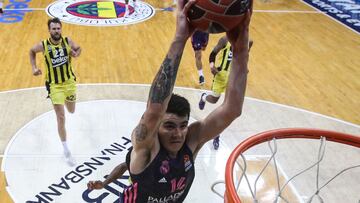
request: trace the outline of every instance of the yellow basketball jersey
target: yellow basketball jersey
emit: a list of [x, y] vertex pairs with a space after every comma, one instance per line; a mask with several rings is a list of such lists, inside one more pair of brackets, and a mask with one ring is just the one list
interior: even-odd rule
[[231, 49], [231, 45], [228, 41], [226, 45], [218, 54], [217, 53], [215, 68], [216, 66], [219, 72], [214, 76], [212, 87], [212, 91], [216, 94], [220, 96], [221, 93], [225, 92], [227, 86], [228, 78], [231, 69], [232, 53]]
[[217, 55], [216, 58], [216, 63], [215, 67], [217, 67], [218, 71], [225, 71], [229, 72], [229, 71], [231, 67], [232, 55], [231, 45], [228, 41], [226, 45]]
[[45, 40], [41, 43], [43, 43], [44, 51], [45, 63], [47, 67], [45, 76], [46, 80], [49, 84], [57, 84], [62, 83], [70, 79], [77, 80], [71, 66], [71, 48], [66, 37], [61, 39], [61, 41], [57, 46], [51, 43], [50, 39]]

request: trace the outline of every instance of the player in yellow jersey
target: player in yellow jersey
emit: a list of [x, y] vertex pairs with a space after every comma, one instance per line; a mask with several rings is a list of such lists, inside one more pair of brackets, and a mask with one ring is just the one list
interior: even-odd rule
[[74, 113], [75, 109], [76, 95], [76, 78], [72, 68], [71, 59], [80, 55], [81, 51], [80, 47], [68, 37], [62, 37], [62, 26], [61, 22], [58, 18], [48, 19], [48, 29], [50, 34], [50, 38], [34, 45], [30, 50], [30, 60], [32, 68], [32, 72], [34, 76], [42, 75], [42, 71], [36, 66], [36, 54], [42, 51], [45, 58], [46, 71], [45, 72], [46, 83], [47, 89], [55, 111], [57, 119], [57, 126], [60, 139], [62, 142], [64, 151], [64, 155], [69, 165], [74, 165], [75, 163], [70, 151], [66, 143], [67, 137], [65, 126], [65, 110], [64, 105], [65, 105], [69, 113]]
[[[202, 111], [204, 109], [206, 101], [215, 104], [220, 98], [221, 94], [225, 92], [228, 81], [228, 77], [231, 69], [232, 53], [231, 45], [228, 41], [227, 37], [223, 35], [219, 40], [217, 44], [213, 49], [209, 57], [209, 63], [211, 71], [214, 76], [212, 86], [212, 90], [211, 94], [202, 93], [199, 103], [199, 107]], [[217, 150], [219, 146], [219, 135], [213, 141], [213, 145], [215, 150]], [[249, 52], [253, 43], [250, 39], [249, 44]]]

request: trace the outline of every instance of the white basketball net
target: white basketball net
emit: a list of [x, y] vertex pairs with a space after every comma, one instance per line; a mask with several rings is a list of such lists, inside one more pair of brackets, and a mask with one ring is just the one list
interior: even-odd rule
[[[258, 192], [259, 179], [263, 176], [265, 170], [266, 170], [271, 166], [274, 170], [273, 179], [277, 182], [273, 189], [277, 189], [272, 200], [271, 201], [275, 203], [281, 202], [285, 202], [289, 203], [294, 201], [285, 197], [284, 192], [285, 189], [291, 187], [290, 183], [298, 179], [300, 179], [303, 174], [311, 172], [311, 169], [316, 171], [313, 175], [315, 178], [310, 185], [316, 184], [311, 194], [302, 195], [302, 198], [297, 201], [310, 203], [317, 202], [339, 202], [334, 200], [325, 201], [321, 194], [322, 190], [328, 186], [345, 173], [352, 171], [351, 177], [358, 178], [360, 177], [360, 171], [352, 170], [356, 168], [360, 168], [360, 162], [356, 162], [359, 160], [360, 151], [357, 147], [356, 152], [358, 156], [355, 160], [356, 163], [349, 167], [346, 167], [336, 171], [329, 177], [323, 177], [322, 174], [321, 166], [324, 161], [325, 151], [327, 142], [325, 137], [320, 137], [319, 144], [315, 161], [306, 166], [300, 165], [301, 169], [296, 172], [293, 172], [291, 176], [282, 182], [280, 177], [282, 170], [279, 169], [277, 158], [278, 149], [277, 138], [267, 142], [268, 147], [270, 151], [270, 155], [267, 159], [265, 165], [261, 168], [256, 178], [253, 177], [249, 178], [247, 172], [248, 166], [248, 162], [245, 155], [241, 154], [236, 163], [241, 173], [239, 180], [237, 181], [236, 191], [239, 191], [240, 184], [246, 184], [251, 195], [253, 203], [259, 203]], [[212, 191], [221, 197], [224, 197], [221, 193], [215, 190], [215, 186], [220, 183], [225, 183], [222, 181], [217, 181], [212, 186]], [[352, 192], [355, 194], [339, 194], [342, 195], [352, 196], [359, 199], [355, 202], [360, 202], [360, 190], [357, 192]], [[346, 187], [351, 187], [360, 188], [360, 182], [355, 181], [355, 185], [349, 185]], [[336, 160], [341, 162], [343, 160]], [[242, 199], [241, 195], [238, 196]], [[242, 163], [239, 163], [240, 159]]]

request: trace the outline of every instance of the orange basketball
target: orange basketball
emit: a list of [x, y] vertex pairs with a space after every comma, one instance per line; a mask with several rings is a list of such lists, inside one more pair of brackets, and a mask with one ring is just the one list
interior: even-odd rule
[[248, 8], [250, 8], [252, 4], [252, 0], [198, 0], [190, 9], [188, 15], [191, 24], [199, 30], [205, 31], [211, 33], [218, 33], [225, 32], [230, 30], [239, 24], [243, 18]]

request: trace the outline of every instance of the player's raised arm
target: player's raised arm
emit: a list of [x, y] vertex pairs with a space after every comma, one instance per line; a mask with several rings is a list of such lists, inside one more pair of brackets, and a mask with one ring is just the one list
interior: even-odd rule
[[133, 143], [135, 153], [141, 150], [149, 151], [153, 148], [157, 135], [157, 131], [161, 120], [166, 110], [175, 82], [180, 62], [186, 42], [194, 30], [190, 25], [187, 19], [187, 12], [191, 5], [196, 2], [192, 0], [186, 3], [184, 0], [179, 0], [175, 36], [172, 42], [163, 62], [160, 67], [158, 72], [153, 81], [151, 86], [146, 109], [139, 123], [132, 133], [132, 145]]
[[234, 120], [241, 115], [244, 99], [246, 87], [248, 69], [249, 47], [249, 24], [251, 16], [251, 12], [249, 10], [240, 25], [227, 33], [227, 38], [231, 44], [233, 56], [232, 61], [232, 66], [225, 95], [224, 102], [212, 112], [202, 121], [198, 124], [199, 126], [195, 128], [198, 131], [194, 141], [199, 146], [218, 135]]
[[249, 52], [249, 25], [251, 16], [251, 12], [249, 9], [242, 23], [239, 27], [232, 31], [227, 33], [227, 37], [232, 47], [233, 52], [232, 67], [229, 77], [228, 85], [223, 105], [226, 112], [232, 112], [231, 122], [236, 118], [241, 115], [244, 100], [247, 81], [248, 66]]

